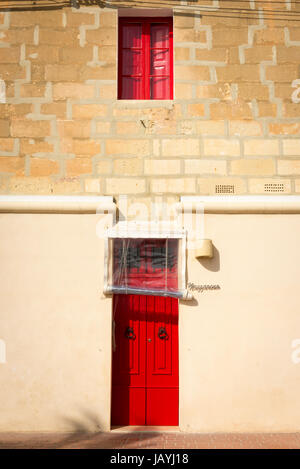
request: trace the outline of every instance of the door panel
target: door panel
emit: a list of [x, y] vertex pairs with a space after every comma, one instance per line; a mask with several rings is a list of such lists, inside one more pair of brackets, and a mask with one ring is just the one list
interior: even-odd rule
[[151, 338], [151, 342], [147, 343], [147, 386], [165, 388], [178, 386], [178, 300], [173, 298], [161, 297], [154, 297], [149, 297], [149, 303], [151, 303], [151, 308], [147, 312], [147, 338]]
[[[113, 385], [121, 385], [141, 387], [145, 387], [146, 374], [144, 355], [145, 357], [146, 337], [146, 320], [145, 316], [146, 310], [146, 301], [142, 297], [135, 295], [114, 295], [115, 321], [116, 326], [115, 331], [116, 350], [114, 354], [113, 379]], [[132, 332], [127, 331], [129, 327]]]
[[120, 386], [112, 385], [112, 410], [111, 417], [112, 425], [140, 425], [145, 426], [146, 422], [145, 418], [146, 412], [145, 406], [146, 400], [145, 388], [126, 386]]
[[[113, 302], [115, 326], [115, 339], [116, 347], [113, 353], [112, 394], [112, 425], [145, 425], [145, 399], [146, 371], [145, 355], [146, 339], [145, 299], [135, 295], [114, 295]], [[128, 333], [128, 328], [131, 328], [132, 332]]]
[[178, 426], [179, 422], [178, 411], [178, 401], [179, 395], [178, 388], [147, 388], [146, 391], [146, 424], [149, 425], [172, 426]]
[[[178, 300], [174, 298], [140, 295], [114, 295], [114, 313], [116, 349], [113, 354], [112, 405], [112, 425], [178, 425]], [[131, 329], [128, 334], [128, 327]]]

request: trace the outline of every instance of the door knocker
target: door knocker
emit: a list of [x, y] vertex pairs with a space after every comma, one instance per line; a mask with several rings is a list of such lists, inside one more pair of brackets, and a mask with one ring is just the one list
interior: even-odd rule
[[136, 336], [133, 329], [134, 328], [128, 327], [127, 328], [125, 331], [125, 337], [129, 338], [127, 339], [135, 340], [136, 338]]
[[158, 333], [158, 337], [162, 340], [167, 340], [169, 337], [167, 333], [165, 328], [164, 327], [160, 327]]

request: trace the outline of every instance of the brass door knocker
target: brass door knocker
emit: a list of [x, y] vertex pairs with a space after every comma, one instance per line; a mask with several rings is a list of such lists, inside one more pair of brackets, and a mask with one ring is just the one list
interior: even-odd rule
[[167, 333], [165, 328], [164, 327], [160, 327], [158, 333], [158, 337], [162, 340], [167, 340], [169, 337]]
[[127, 328], [125, 331], [125, 337], [129, 338], [127, 339], [135, 340], [136, 338], [136, 336], [133, 329], [134, 328], [128, 327]]

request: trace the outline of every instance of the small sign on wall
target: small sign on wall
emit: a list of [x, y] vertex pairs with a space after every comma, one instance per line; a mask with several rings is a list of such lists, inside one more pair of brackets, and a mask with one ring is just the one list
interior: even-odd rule
[[6, 363], [6, 345], [4, 340], [0, 339], [0, 364], [2, 364]]

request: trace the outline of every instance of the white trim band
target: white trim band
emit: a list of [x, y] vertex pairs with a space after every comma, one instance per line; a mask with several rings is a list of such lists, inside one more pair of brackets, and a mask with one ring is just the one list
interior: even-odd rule
[[7, 196], [0, 196], [0, 212], [13, 213], [96, 213], [97, 211], [106, 211], [113, 214], [117, 208], [111, 196], [40, 196], [30, 195], [26, 196], [20, 195], [15, 195]]
[[[300, 196], [296, 195], [272, 196], [253, 196], [181, 196], [181, 202], [176, 205], [177, 212], [194, 210], [198, 208], [203, 210], [207, 213], [300, 213]], [[0, 195], [0, 212], [13, 213], [94, 213], [98, 210], [114, 213], [116, 209], [116, 205], [111, 196], [88, 196], [38, 195]]]
[[207, 213], [282, 213], [300, 213], [300, 196], [296, 195], [272, 196], [253, 196], [181, 196], [181, 202], [176, 205], [177, 212], [189, 212], [195, 210], [201, 210]]
[[176, 221], [174, 222], [167, 222], [163, 221], [159, 222], [154, 221], [150, 222], [144, 221], [120, 221], [115, 225], [107, 230], [106, 237], [111, 238], [181, 238], [185, 238], [186, 232], [184, 229], [180, 228]]

